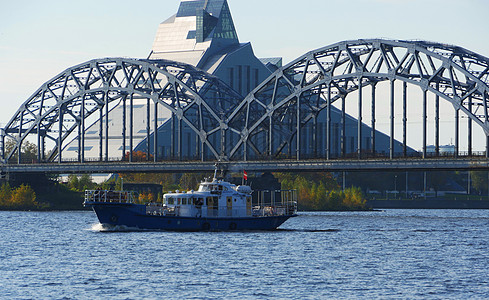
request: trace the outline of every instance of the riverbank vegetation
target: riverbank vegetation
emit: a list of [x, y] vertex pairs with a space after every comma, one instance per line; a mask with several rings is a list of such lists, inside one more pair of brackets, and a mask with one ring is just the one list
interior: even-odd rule
[[331, 173], [314, 172], [310, 173], [277, 173], [273, 174], [280, 180], [283, 189], [297, 189], [299, 210], [330, 211], [345, 211], [368, 210], [367, 202], [360, 188], [356, 187], [351, 187], [344, 190], [341, 190], [337, 182], [333, 177]]
[[36, 194], [30, 186], [22, 184], [22, 185], [16, 188], [12, 188], [9, 183], [4, 183], [0, 188], [0, 210], [35, 210], [42, 209], [43, 205], [39, 204], [36, 200]]

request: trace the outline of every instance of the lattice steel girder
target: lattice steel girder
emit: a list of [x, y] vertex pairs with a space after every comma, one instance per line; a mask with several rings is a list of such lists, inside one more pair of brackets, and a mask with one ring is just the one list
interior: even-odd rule
[[206, 138], [213, 132], [223, 127], [222, 116], [228, 111], [232, 110], [243, 98], [216, 77], [197, 69], [191, 65], [163, 60], [143, 60], [120, 58], [107, 58], [94, 60], [69, 68], [42, 85], [20, 108], [2, 131], [3, 136], [15, 141], [15, 146], [10, 152], [3, 155], [4, 160], [8, 161], [21, 146], [23, 141], [32, 133], [53, 140], [57, 145], [51, 152], [49, 159], [53, 161], [63, 142], [80, 126], [82, 118], [87, 118], [107, 105], [116, 103], [128, 95], [136, 95], [149, 99], [171, 111], [180, 120], [193, 130], [216, 158], [222, 156], [221, 145], [214, 145]]
[[[286, 134], [268, 134], [277, 138], [272, 143], [276, 146], [273, 152], [275, 156], [279, 155], [285, 144], [291, 143], [299, 128], [306, 124], [327, 106], [327, 92], [331, 94], [331, 103], [362, 87], [375, 84], [380, 81], [399, 80], [419, 87], [424, 91], [428, 91], [451, 103], [455, 109], [463, 112], [474, 122], [483, 128], [484, 132], [489, 136], [489, 59], [460, 47], [423, 41], [407, 41], [372, 39], [340, 42], [305, 54], [287, 65], [279, 69], [250, 93], [228, 118], [231, 130], [241, 133], [241, 138], [229, 153], [229, 157], [234, 157], [240, 148], [246, 148], [252, 137], [276, 127], [270, 126], [273, 116], [293, 120], [300, 125]], [[262, 156], [271, 150], [271, 145], [255, 145], [256, 155]], [[299, 115], [293, 108], [300, 98]]]

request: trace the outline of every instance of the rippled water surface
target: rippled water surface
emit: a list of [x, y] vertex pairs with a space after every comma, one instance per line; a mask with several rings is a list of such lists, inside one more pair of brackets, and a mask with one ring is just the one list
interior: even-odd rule
[[305, 213], [287, 222], [276, 232], [175, 233], [169, 232], [100, 232], [94, 212], [0, 212], [0, 296], [10, 299], [137, 299], [186, 298], [209, 299], [249, 298], [258, 299], [282, 298], [300, 299], [363, 298], [476, 299], [489, 298], [489, 211], [469, 210], [390, 210], [379, 212], [341, 213]]

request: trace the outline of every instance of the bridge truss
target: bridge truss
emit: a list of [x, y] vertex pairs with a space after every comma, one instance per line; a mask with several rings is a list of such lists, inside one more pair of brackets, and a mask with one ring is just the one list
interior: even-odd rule
[[[98, 122], [98, 162], [109, 161], [109, 115], [114, 107], [123, 107], [121, 118], [121, 143], [119, 160], [127, 159], [133, 161], [132, 152], [135, 140], [133, 129], [134, 115], [133, 102], [135, 98], [147, 100], [145, 150], [154, 161], [184, 159], [182, 152], [186, 145], [182, 132], [187, 128], [195, 139], [195, 152], [201, 160], [241, 161], [263, 159], [318, 157], [319, 151], [324, 151], [326, 160], [332, 157], [332, 108], [337, 101], [341, 101], [340, 156], [346, 157], [346, 99], [349, 94], [357, 93], [357, 116], [356, 157], [366, 157], [367, 149], [374, 155], [378, 148], [376, 103], [377, 87], [382, 82], [390, 82], [389, 157], [395, 159], [395, 105], [401, 105], [403, 110], [402, 127], [402, 156], [408, 156], [407, 126], [408, 85], [418, 86], [422, 93], [422, 132], [422, 156], [427, 157], [427, 93], [435, 94], [435, 142], [436, 154], [440, 153], [440, 99], [453, 105], [455, 120], [455, 156], [459, 151], [460, 113], [468, 117], [468, 153], [472, 152], [472, 123], [479, 125], [487, 137], [489, 133], [489, 59], [460, 47], [421, 41], [396, 41], [375, 39], [340, 42], [308, 53], [279, 69], [244, 98], [217, 78], [189, 65], [175, 62], [128, 59], [98, 59], [70, 68], [47, 82], [23, 104], [1, 133], [0, 153], [4, 162], [22, 162], [22, 143], [35, 136], [37, 157], [36, 161], [62, 163], [66, 143], [77, 140], [77, 162], [85, 162], [85, 133], [90, 117]], [[169, 110], [171, 114], [171, 155], [164, 157], [158, 155], [158, 134], [150, 134], [158, 131], [158, 108]], [[370, 143], [366, 148], [362, 126], [365, 89], [370, 93], [371, 106]], [[318, 119], [325, 115], [325, 133], [318, 131]], [[396, 82], [402, 82], [402, 97], [396, 96]], [[153, 104], [153, 125], [151, 120], [149, 103]], [[324, 139], [325, 149], [320, 149], [319, 139]], [[489, 139], [486, 137], [486, 156], [489, 152]], [[8, 140], [11, 147], [5, 147]]]
[[[241, 96], [215, 77], [186, 64], [160, 60], [113, 59], [109, 58], [93, 60], [68, 69], [46, 83], [31, 96], [20, 108], [2, 132], [1, 154], [4, 161], [11, 161], [14, 156], [18, 163], [22, 162], [21, 151], [23, 142], [29, 137], [34, 135], [37, 139], [37, 161], [63, 161], [64, 144], [74, 139], [78, 141], [78, 162], [85, 162], [85, 148], [87, 121], [93, 114], [99, 127], [99, 161], [109, 161], [109, 114], [115, 106], [123, 106], [122, 120], [115, 120], [121, 124], [121, 145], [116, 145], [122, 149], [119, 160], [127, 156], [126, 150], [135, 148], [133, 127], [135, 119], [143, 117], [134, 115], [134, 98], [147, 100], [147, 113], [143, 116], [146, 126], [146, 157], [150, 158], [150, 152], [157, 153], [158, 134], [150, 136], [150, 132], [158, 130], [158, 107], [169, 110], [172, 117], [172, 151], [181, 153], [183, 127], [189, 128], [199, 140], [201, 152], [209, 152], [216, 160], [224, 155], [223, 150], [222, 139], [213, 139], [218, 141], [211, 144], [210, 137], [214, 135], [225, 136], [221, 133], [225, 128], [221, 118], [227, 111], [231, 110], [242, 100]], [[47, 139], [55, 145], [50, 150], [46, 149]], [[10, 139], [12, 147], [6, 152], [6, 139]], [[151, 124], [150, 103], [153, 102], [153, 124]], [[129, 151], [129, 162], [133, 159], [132, 151]], [[154, 150], [150, 150], [151, 137]], [[157, 155], [153, 155], [153, 159], [157, 160]]]
[[[254, 157], [278, 158], [285, 154], [295, 155], [298, 160], [304, 154], [303, 139], [311, 139], [308, 135], [304, 137], [302, 128], [312, 123], [312, 134], [313, 153], [317, 152], [318, 131], [317, 126], [318, 117], [322, 111], [326, 109], [326, 159], [331, 157], [332, 139], [331, 108], [336, 101], [342, 101], [341, 136], [341, 157], [346, 155], [346, 144], [345, 127], [346, 121], [345, 98], [355, 91], [358, 95], [357, 140], [355, 148], [359, 159], [364, 152], [362, 138], [362, 113], [364, 89], [371, 88], [371, 143], [368, 148], [375, 154], [376, 148], [376, 86], [383, 81], [390, 81], [390, 159], [395, 157], [394, 120], [394, 110], [395, 102], [401, 102], [403, 109], [403, 156], [407, 155], [408, 150], [407, 135], [407, 84], [419, 86], [423, 94], [422, 156], [427, 157], [427, 93], [431, 91], [436, 97], [436, 135], [435, 139], [437, 156], [440, 150], [440, 115], [439, 104], [442, 99], [452, 104], [455, 111], [455, 156], [459, 151], [459, 121], [461, 112], [470, 118], [468, 133], [468, 153], [472, 154], [472, 121], [483, 128], [485, 135], [489, 135], [488, 99], [489, 86], [489, 59], [459, 47], [420, 41], [358, 40], [337, 43], [305, 54], [277, 71], [250, 93], [229, 117], [230, 127], [241, 130], [241, 138], [228, 155], [234, 159], [241, 148], [240, 154], [245, 161], [249, 152]], [[395, 96], [395, 81], [403, 82], [403, 98]]]

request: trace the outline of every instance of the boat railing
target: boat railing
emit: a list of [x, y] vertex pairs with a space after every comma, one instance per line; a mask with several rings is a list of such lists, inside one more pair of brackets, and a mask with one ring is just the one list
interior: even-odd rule
[[85, 203], [90, 202], [114, 203], [135, 203], [138, 198], [137, 192], [131, 191], [123, 191], [101, 190], [85, 190]]
[[293, 215], [297, 213], [297, 190], [259, 190], [253, 192], [253, 203], [252, 216], [270, 216]]

